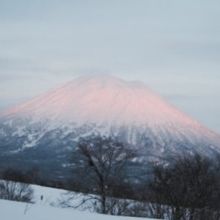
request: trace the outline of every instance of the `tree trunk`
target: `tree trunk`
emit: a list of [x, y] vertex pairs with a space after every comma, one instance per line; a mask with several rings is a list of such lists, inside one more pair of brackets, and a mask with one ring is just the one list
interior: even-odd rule
[[173, 220], [180, 220], [182, 216], [182, 214], [180, 208], [181, 207], [176, 207], [174, 212], [173, 215]]
[[106, 211], [107, 213], [106, 208], [106, 199], [105, 186], [103, 182], [101, 184], [101, 213], [103, 214], [107, 214]]

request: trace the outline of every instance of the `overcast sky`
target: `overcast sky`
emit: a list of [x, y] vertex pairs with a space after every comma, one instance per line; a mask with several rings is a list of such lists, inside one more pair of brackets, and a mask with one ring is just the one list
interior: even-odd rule
[[127, 79], [144, 81], [150, 87], [179, 108], [215, 131], [220, 132], [220, 0], [186, 0], [182, 1], [172, 0], [74, 0], [70, 1], [64, 0], [0, 0], [0, 110], [42, 93], [82, 74], [111, 74]]

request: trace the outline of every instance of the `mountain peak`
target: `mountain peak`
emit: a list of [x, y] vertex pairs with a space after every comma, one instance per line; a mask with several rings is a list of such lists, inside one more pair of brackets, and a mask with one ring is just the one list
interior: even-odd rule
[[206, 150], [210, 152], [214, 149], [220, 152], [220, 137], [180, 111], [168, 103], [159, 96], [150, 90], [142, 83], [124, 80], [113, 76], [105, 75], [90, 75], [77, 78], [59, 88], [53, 90], [45, 94], [35, 98], [27, 102], [10, 109], [4, 113], [4, 126], [8, 126], [14, 131], [10, 134], [23, 135], [28, 133], [24, 140], [23, 147], [28, 147], [38, 145], [44, 141], [47, 135], [52, 135], [51, 140], [60, 140], [62, 135], [63, 146], [82, 136], [84, 137], [95, 134], [110, 136], [114, 135], [131, 144], [140, 145], [150, 151], [149, 146], [155, 149], [150, 153], [159, 155], [166, 154], [165, 149], [171, 152], [181, 150], [185, 147], [195, 151], [199, 149], [203, 154]]
[[56, 119], [60, 121], [66, 121], [86, 123], [86, 122], [97, 123], [101, 124], [105, 123], [125, 125], [130, 124], [162, 124], [168, 122], [177, 122], [184, 121], [185, 124], [190, 120], [151, 91], [141, 82], [127, 81], [111, 75], [91, 75], [80, 77], [70, 82], [59, 88], [53, 90], [41, 96], [35, 98], [21, 105], [6, 111], [6, 115], [33, 115], [41, 118], [44, 117]]
[[197, 123], [167, 103], [160, 97], [151, 91], [141, 82], [127, 81], [111, 75], [98, 75], [88, 75], [80, 77], [70, 82], [59, 88], [53, 90], [45, 94], [35, 98], [23, 104], [17, 106], [5, 112], [6, 115], [33, 115], [40, 118], [44, 117], [56, 119], [60, 121], [82, 122], [83, 123], [88, 122], [101, 124], [107, 122], [114, 125], [116, 123], [121, 125], [134, 124], [142, 125], [145, 124], [157, 125], [164, 124], [190, 124], [194, 126]]
[[77, 83], [84, 85], [85, 84], [94, 84], [104, 86], [108, 85], [121, 86], [131, 87], [136, 86], [146, 86], [142, 83], [137, 81], [128, 81], [113, 75], [107, 74], [90, 74], [92, 75], [87, 75], [81, 76], [75, 79], [68, 83], [68, 84], [72, 84], [74, 85]]

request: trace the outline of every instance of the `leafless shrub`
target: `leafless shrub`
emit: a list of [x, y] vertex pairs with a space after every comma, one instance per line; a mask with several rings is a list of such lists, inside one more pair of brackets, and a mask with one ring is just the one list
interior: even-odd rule
[[28, 202], [32, 202], [33, 195], [33, 191], [29, 184], [17, 182], [11, 181], [4, 180], [0, 181], [0, 198], [3, 199], [17, 201]]

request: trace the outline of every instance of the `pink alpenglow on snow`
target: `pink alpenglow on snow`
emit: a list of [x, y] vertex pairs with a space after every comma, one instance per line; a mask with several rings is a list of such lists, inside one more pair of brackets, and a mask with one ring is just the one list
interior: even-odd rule
[[[220, 141], [220, 137], [171, 105], [169, 104], [158, 95], [147, 88], [145, 84], [138, 82], [131, 82], [120, 79], [116, 77], [105, 75], [97, 75], [93, 76], [86, 76], [80, 77], [68, 83], [63, 86], [31, 100], [6, 111], [2, 115], [9, 118], [20, 117], [32, 117], [36, 121], [47, 120], [57, 126], [67, 124], [73, 124], [78, 126], [86, 124], [94, 124], [105, 128], [108, 134], [113, 127], [126, 127], [132, 134], [132, 129], [137, 126], [143, 130], [150, 129], [151, 135], [158, 136], [158, 133], [163, 133], [163, 136], [167, 136], [168, 133], [178, 137], [183, 136], [194, 140], [192, 141], [211, 139], [212, 141], [211, 145], [219, 145]], [[129, 138], [133, 140], [135, 138]]]

